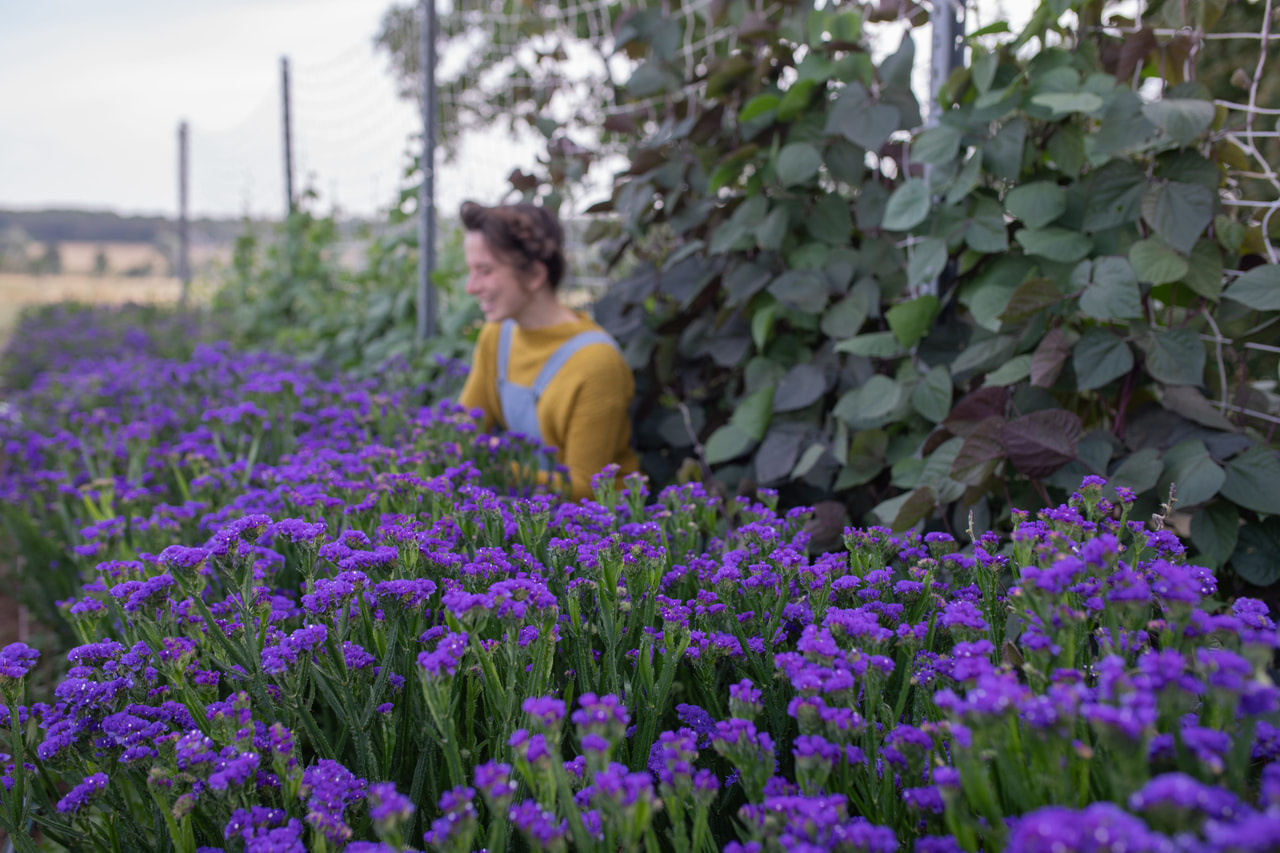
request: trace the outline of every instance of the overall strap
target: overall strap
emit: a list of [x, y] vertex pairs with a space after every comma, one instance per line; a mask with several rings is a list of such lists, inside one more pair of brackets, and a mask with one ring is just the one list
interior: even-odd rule
[[510, 356], [512, 339], [516, 323], [509, 319], [502, 322], [497, 350], [497, 381], [501, 383], [507, 381], [508, 365]]
[[617, 342], [607, 333], [597, 330], [593, 330], [580, 333], [561, 345], [544, 364], [532, 388], [535, 394], [540, 397], [547, 387], [567, 361], [582, 348], [593, 344], [604, 343], [621, 352]]

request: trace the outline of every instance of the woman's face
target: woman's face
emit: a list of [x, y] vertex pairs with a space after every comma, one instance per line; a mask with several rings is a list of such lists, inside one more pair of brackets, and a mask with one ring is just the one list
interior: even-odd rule
[[482, 232], [470, 231], [465, 234], [464, 249], [468, 275], [465, 292], [477, 298], [486, 322], [501, 322], [508, 319], [518, 319], [524, 310], [537, 295], [537, 279], [531, 276], [522, 277], [518, 269], [492, 252]]

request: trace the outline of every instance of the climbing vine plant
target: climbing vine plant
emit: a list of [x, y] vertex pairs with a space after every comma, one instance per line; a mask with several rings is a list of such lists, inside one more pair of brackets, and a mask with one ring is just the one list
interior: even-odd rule
[[[1045, 0], [1022, 33], [999, 24], [969, 36], [969, 62], [950, 78], [936, 123], [925, 129], [910, 78], [915, 59], [910, 37], [876, 65], [863, 31], [881, 12], [866, 4], [778, 4], [761, 11], [737, 0], [712, 6], [716, 26], [737, 28], [736, 46], [686, 79], [665, 56], [670, 21], [655, 12], [628, 17], [620, 46], [647, 57], [631, 78], [637, 96], [669, 95], [665, 119], [637, 124], [628, 166], [605, 205], [621, 229], [616, 248], [633, 266], [597, 307], [598, 318], [618, 337], [639, 377], [638, 442], [654, 475], [712, 477], [729, 489], [768, 485], [803, 503], [838, 501], [855, 521], [981, 529], [1007, 517], [1008, 507], [1054, 502], [1090, 474], [1105, 476], [1114, 500], [1135, 496], [1138, 513], [1157, 513], [1184, 531], [1207, 565], [1232, 565], [1240, 579], [1263, 586], [1280, 580], [1280, 459], [1271, 447], [1277, 361], [1266, 349], [1280, 334], [1280, 268], [1267, 262], [1267, 237], [1245, 208], [1222, 203], [1238, 192], [1223, 167], [1234, 155], [1225, 116], [1191, 75], [1168, 80], [1167, 38], [1111, 13], [1111, 4]], [[1189, 26], [1212, 26], [1213, 2], [1154, 13], [1202, 15]]]

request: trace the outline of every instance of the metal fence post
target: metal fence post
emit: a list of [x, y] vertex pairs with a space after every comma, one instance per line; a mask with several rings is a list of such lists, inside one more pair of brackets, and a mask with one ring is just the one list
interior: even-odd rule
[[421, 156], [422, 182], [420, 187], [418, 228], [419, 246], [417, 320], [417, 333], [419, 340], [426, 340], [436, 333], [436, 292], [431, 279], [435, 264], [435, 222], [434, 169], [437, 114], [435, 78], [436, 52], [436, 13], [433, 0], [422, 0], [419, 52], [423, 93], [422, 100], [423, 142]]

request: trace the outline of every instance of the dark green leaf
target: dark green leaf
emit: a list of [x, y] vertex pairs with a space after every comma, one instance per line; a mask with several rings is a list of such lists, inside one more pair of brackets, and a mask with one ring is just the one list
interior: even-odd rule
[[1189, 272], [1189, 266], [1187, 260], [1159, 238], [1151, 238], [1134, 243], [1129, 252], [1129, 260], [1135, 273], [1139, 280], [1156, 284], [1164, 284], [1180, 280]]
[[1004, 310], [999, 316], [1002, 323], [1015, 324], [1062, 300], [1063, 294], [1052, 280], [1045, 278], [1033, 278], [1020, 284], [1012, 293]]
[[1155, 127], [1143, 114], [1143, 99], [1135, 92], [1122, 90], [1116, 94], [1093, 135], [1093, 156], [1100, 159], [1145, 145], [1155, 131]]
[[778, 301], [789, 307], [806, 313], [819, 314], [827, 304], [827, 283], [821, 271], [809, 269], [794, 269], [783, 273], [769, 285], [768, 290]]
[[804, 142], [786, 144], [779, 152], [776, 164], [776, 173], [780, 182], [785, 186], [791, 186], [807, 182], [816, 176], [822, 163], [822, 155], [814, 144]]
[[962, 374], [970, 372], [983, 373], [1007, 361], [1016, 351], [1017, 339], [1008, 335], [1001, 335], [992, 338], [972, 343], [962, 351], [952, 363], [951, 368], [953, 375], [958, 377]]
[[821, 321], [821, 330], [827, 337], [840, 340], [856, 335], [879, 296], [878, 288], [873, 283], [863, 286], [864, 282], [858, 282], [848, 295], [825, 312]]
[[764, 115], [772, 110], [776, 110], [781, 100], [777, 93], [763, 93], [752, 98], [745, 104], [739, 113], [739, 122], [747, 122]]
[[1034, 105], [1043, 107], [1051, 110], [1055, 119], [1077, 112], [1093, 113], [1105, 106], [1102, 98], [1092, 92], [1047, 92], [1033, 96], [1031, 100]]
[[795, 429], [774, 428], [765, 437], [755, 455], [756, 478], [761, 485], [769, 485], [787, 479], [796, 464], [803, 439], [803, 433]]
[[894, 305], [886, 311], [885, 318], [891, 330], [899, 342], [906, 347], [913, 346], [927, 333], [939, 306], [938, 298], [929, 293], [904, 303]]
[[[777, 119], [782, 122], [790, 122], [800, 115], [808, 104], [818, 81], [811, 79], [800, 79], [789, 88], [783, 96], [777, 108]], [[815, 58], [811, 53], [810, 58]]]
[[939, 423], [946, 417], [950, 410], [953, 391], [953, 384], [946, 366], [939, 365], [932, 368], [920, 379], [912, 390], [910, 400], [912, 407], [921, 415], [934, 424]]
[[837, 483], [837, 488], [849, 488], [866, 483], [878, 475], [886, 465], [885, 455], [888, 445], [888, 436], [880, 428], [860, 431], [855, 433], [850, 444], [847, 466], [841, 473]]
[[1042, 229], [1023, 228], [1015, 233], [1015, 238], [1028, 254], [1041, 256], [1053, 261], [1064, 263], [1073, 263], [1085, 257], [1093, 249], [1093, 240], [1089, 235], [1065, 228], [1051, 227]]
[[1076, 374], [1078, 389], [1085, 390], [1099, 388], [1125, 375], [1133, 368], [1134, 360], [1132, 351], [1123, 340], [1105, 329], [1089, 328], [1077, 343], [1073, 352], [1073, 366]]
[[893, 231], [906, 231], [921, 223], [929, 213], [931, 204], [930, 193], [927, 183], [923, 179], [914, 178], [905, 182], [895, 190], [888, 200], [881, 225], [883, 229]]
[[1009, 179], [1016, 179], [1021, 171], [1024, 144], [1026, 139], [1026, 123], [1019, 118], [1008, 122], [989, 140], [985, 143], [982, 149], [983, 167], [987, 172], [998, 177]]
[[939, 238], [926, 238], [912, 247], [907, 267], [907, 287], [914, 289], [925, 283], [934, 281], [942, 272], [948, 259], [946, 242]]
[[1037, 479], [1047, 476], [1076, 458], [1077, 446], [1083, 429], [1079, 417], [1072, 412], [1062, 409], [1046, 409], [1025, 415], [1007, 423], [1002, 428], [1000, 438], [1010, 461], [1024, 475]]
[[805, 477], [817, 464], [828, 448], [822, 442], [814, 442], [800, 456], [790, 475], [791, 479], [797, 479]]
[[1198, 439], [1188, 439], [1169, 449], [1165, 455], [1165, 465], [1164, 480], [1176, 486], [1177, 505], [1181, 508], [1197, 506], [1215, 497], [1226, 480], [1225, 471], [1212, 458], [1203, 442]]
[[841, 123], [840, 131], [847, 139], [871, 152], [878, 152], [893, 132], [899, 128], [901, 113], [898, 107], [890, 104], [878, 103], [862, 111], [855, 121]]
[[926, 130], [916, 137], [910, 149], [913, 161], [929, 164], [941, 164], [954, 159], [958, 153], [961, 136], [959, 131], [946, 125], [938, 125]]
[[1231, 283], [1222, 294], [1224, 298], [1231, 299], [1256, 310], [1267, 311], [1280, 310], [1280, 265], [1266, 264], [1251, 269]]
[[1177, 385], [1161, 389], [1161, 403], [1164, 408], [1190, 421], [1213, 429], [1227, 431], [1235, 430], [1234, 425], [1223, 416], [1221, 412], [1212, 405], [1198, 388], [1188, 385]]
[[1236, 547], [1240, 531], [1240, 520], [1238, 510], [1228, 501], [1216, 501], [1193, 515], [1190, 527], [1192, 542], [1200, 553], [1200, 560], [1209, 563], [1210, 569], [1222, 566], [1233, 553]]
[[1189, 260], [1189, 271], [1183, 280], [1193, 292], [1208, 299], [1217, 300], [1221, 294], [1223, 283], [1223, 264], [1221, 251], [1213, 240], [1201, 239], [1196, 243]]
[[1140, 343], [1146, 354], [1146, 369], [1157, 380], [1168, 385], [1198, 385], [1202, 383], [1206, 357], [1204, 344], [1195, 330], [1183, 327], [1166, 331], [1154, 330], [1147, 336], [1140, 337]]
[[1141, 495], [1156, 486], [1164, 467], [1158, 450], [1151, 448], [1143, 448], [1125, 458], [1107, 478], [1109, 487], [1126, 487]]
[[772, 403], [776, 386], [768, 385], [750, 394], [740, 402], [730, 419], [730, 423], [743, 431], [747, 436], [757, 441], [762, 438], [772, 418]]
[[1239, 506], [1269, 515], [1280, 514], [1280, 463], [1274, 451], [1262, 446], [1254, 446], [1229, 461], [1226, 467], [1226, 479], [1219, 493]]
[[975, 87], [980, 94], [984, 94], [990, 90], [999, 62], [999, 55], [990, 51], [975, 42], [971, 48], [970, 69], [971, 79]]
[[950, 503], [961, 498], [965, 489], [964, 484], [955, 481], [950, 476], [953, 465], [966, 439], [959, 437], [953, 437], [942, 444], [931, 453], [925, 461], [918, 480], [918, 485], [930, 487], [938, 503]]
[[777, 303], [770, 300], [769, 304], [760, 306], [753, 313], [751, 319], [751, 327], [752, 339], [758, 352], [763, 353], [767, 347], [773, 332], [779, 307]]
[[1080, 310], [1086, 315], [1104, 321], [1122, 321], [1143, 317], [1141, 295], [1136, 277], [1128, 260], [1118, 256], [1110, 256], [1094, 260], [1091, 269], [1091, 281], [1079, 299]]
[[853, 225], [849, 202], [838, 193], [829, 193], [822, 196], [816, 203], [806, 224], [810, 234], [816, 239], [833, 246], [847, 246], [850, 242], [850, 237]]
[[838, 343], [835, 348], [838, 352], [849, 353], [867, 358], [881, 358], [885, 359], [896, 358], [904, 355], [906, 351], [891, 331], [883, 331], [858, 335]]
[[835, 179], [851, 186], [857, 186], [863, 182], [866, 170], [866, 153], [864, 149], [842, 138], [835, 138], [828, 143], [824, 152], [824, 161], [831, 176]]
[[1118, 159], [1110, 162], [1090, 175], [1087, 181], [1087, 200], [1083, 226], [1084, 230], [1094, 232], [1104, 230], [1135, 221], [1139, 216], [1142, 201], [1148, 183], [1146, 175], [1131, 161]]
[[1244, 581], [1259, 587], [1268, 587], [1280, 580], [1280, 518], [1268, 518], [1260, 523], [1248, 524], [1239, 529], [1238, 543], [1232, 555], [1231, 566]]
[[977, 186], [981, 178], [982, 159], [980, 155], [972, 155], [964, 164], [956, 176], [945, 197], [945, 204], [950, 206], [959, 204], [972, 193]]
[[1213, 102], [1189, 99], [1167, 99], [1143, 105], [1142, 112], [1149, 121], [1181, 145], [1189, 145], [1209, 128], [1215, 116], [1215, 107]]
[[805, 408], [820, 399], [826, 389], [826, 380], [821, 368], [811, 364], [800, 364], [791, 368], [779, 384], [773, 400], [773, 412], [788, 412]]
[[1200, 184], [1171, 181], [1147, 191], [1142, 204], [1143, 218], [1169, 245], [1179, 247], [1192, 247], [1213, 219], [1216, 200], [1216, 192]]
[[986, 376], [984, 384], [994, 386], [1008, 386], [1021, 381], [1029, 376], [1034, 357], [1030, 354], [1022, 354], [1014, 357], [997, 368]]
[[1034, 229], [1043, 228], [1059, 218], [1066, 209], [1066, 191], [1055, 183], [1047, 181], [1037, 181], [1017, 186], [1008, 192], [1005, 201], [1005, 206], [1009, 213], [1020, 220], [1027, 226]]
[[742, 303], [765, 287], [770, 281], [772, 274], [769, 268], [761, 264], [748, 261], [738, 264], [724, 276], [724, 285], [728, 293], [731, 303]]
[[969, 218], [970, 222], [965, 231], [965, 243], [975, 251], [992, 254], [1005, 252], [1008, 248], [1008, 233], [1003, 210], [996, 200], [983, 196], [975, 199]]
[[885, 423], [902, 401], [902, 387], [891, 378], [877, 373], [861, 386], [846, 393], [841, 398], [833, 411], [834, 415], [844, 421], [855, 430], [877, 427]]
[[711, 465], [716, 465], [736, 458], [744, 454], [754, 446], [757, 441], [740, 428], [730, 423], [722, 426], [713, 432], [705, 444], [704, 451], [707, 463]]

